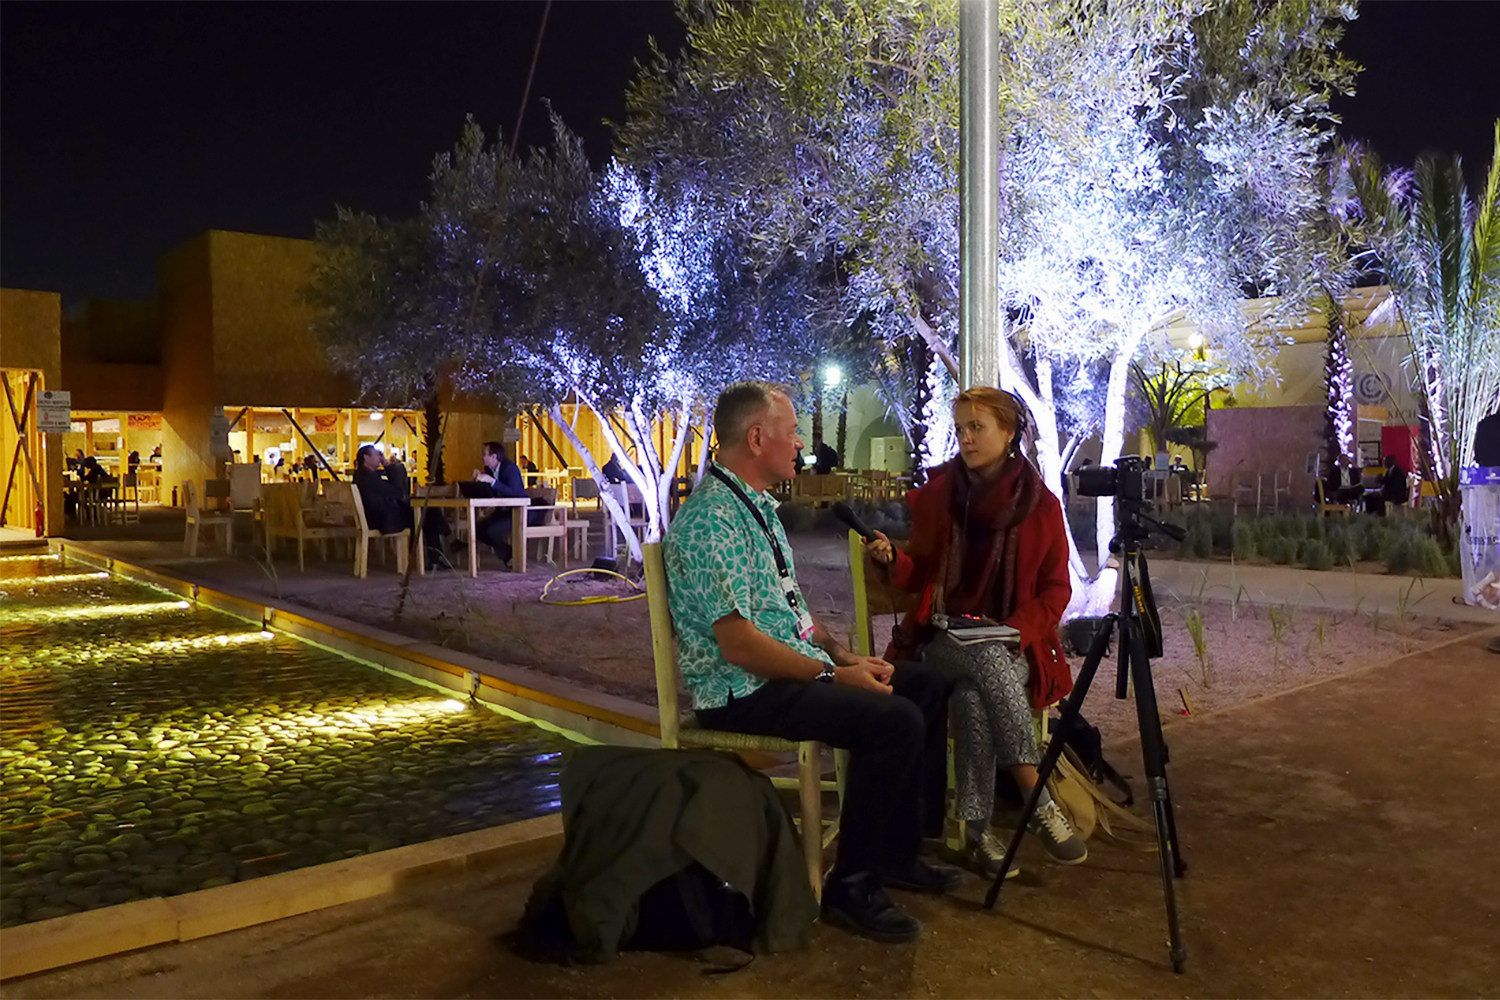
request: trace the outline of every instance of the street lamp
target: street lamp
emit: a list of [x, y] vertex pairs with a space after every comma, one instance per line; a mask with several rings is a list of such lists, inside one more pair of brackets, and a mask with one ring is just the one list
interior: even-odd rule
[[830, 388], [840, 385], [842, 380], [842, 372], [840, 367], [834, 363], [826, 366], [823, 373], [825, 386]]

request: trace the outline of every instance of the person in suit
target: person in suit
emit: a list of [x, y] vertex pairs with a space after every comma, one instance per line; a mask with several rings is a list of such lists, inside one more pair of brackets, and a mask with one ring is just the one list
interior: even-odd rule
[[[503, 445], [495, 440], [484, 443], [482, 457], [483, 468], [474, 471], [473, 480], [488, 485], [494, 496], [520, 498], [527, 496], [521, 467], [506, 456]], [[511, 540], [512, 518], [510, 509], [498, 508], [493, 510], [477, 523], [476, 530], [480, 541], [489, 546], [497, 558], [508, 564], [513, 553]]]

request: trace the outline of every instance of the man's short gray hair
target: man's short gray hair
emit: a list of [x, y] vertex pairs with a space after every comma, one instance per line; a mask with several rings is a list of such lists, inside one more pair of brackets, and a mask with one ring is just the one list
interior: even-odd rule
[[716, 400], [713, 421], [717, 443], [720, 450], [736, 447], [743, 442], [750, 426], [760, 414], [770, 407], [776, 395], [786, 395], [784, 387], [769, 382], [757, 380], [748, 380], [736, 383], [725, 389]]

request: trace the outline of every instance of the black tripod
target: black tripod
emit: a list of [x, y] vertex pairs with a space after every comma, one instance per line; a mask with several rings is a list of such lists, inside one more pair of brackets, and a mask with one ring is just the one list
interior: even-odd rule
[[1066, 736], [1076, 720], [1101, 662], [1107, 654], [1112, 633], [1119, 632], [1116, 698], [1125, 699], [1133, 682], [1144, 767], [1155, 827], [1169, 936], [1169, 952], [1174, 972], [1183, 973], [1186, 959], [1176, 903], [1174, 877], [1182, 877], [1188, 869], [1181, 855], [1166, 773], [1168, 753], [1163, 737], [1149, 659], [1161, 655], [1161, 627], [1152, 595], [1147, 564], [1140, 545], [1150, 535], [1148, 525], [1180, 541], [1181, 528], [1160, 523], [1147, 514], [1144, 501], [1123, 499], [1116, 500], [1122, 524], [1110, 549], [1120, 558], [1120, 611], [1105, 618], [1095, 634], [1093, 642], [1056, 729], [1039, 764], [1037, 785], [1028, 797], [998, 873], [984, 901], [987, 909], [995, 906], [1014, 855], [1038, 805], [1039, 798], [1062, 753]]

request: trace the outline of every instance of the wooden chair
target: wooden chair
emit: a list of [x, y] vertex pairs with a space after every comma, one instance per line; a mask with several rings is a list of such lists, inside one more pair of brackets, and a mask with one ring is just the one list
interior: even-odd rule
[[[350, 482], [331, 482], [326, 484], [324, 493], [331, 507], [339, 512], [342, 517], [354, 527], [352, 534], [354, 553], [354, 575], [360, 578], [367, 577], [370, 540], [378, 542], [387, 541], [393, 543], [396, 551], [397, 573], [406, 573], [412, 533], [409, 528], [393, 533], [384, 533], [370, 528], [357, 486]], [[418, 575], [425, 575], [424, 561], [419, 551], [416, 571]], [[420, 543], [420, 527], [416, 535]]]
[[[567, 510], [556, 503], [558, 490], [553, 487], [533, 487], [526, 490], [528, 497], [534, 500], [543, 500], [544, 504], [533, 505], [528, 512], [542, 512], [543, 518], [541, 524], [531, 525], [529, 516], [525, 519], [519, 544], [525, 545], [535, 541], [547, 543], [547, 561], [555, 564], [557, 543], [561, 540], [562, 566], [565, 570], [568, 566], [567, 535]], [[538, 544], [538, 559], [541, 550]]]
[[702, 728], [693, 714], [680, 715], [678, 705], [679, 676], [661, 545], [660, 541], [643, 545], [643, 567], [647, 588], [662, 743], [664, 748], [693, 747], [773, 753], [797, 753], [798, 773], [797, 779], [771, 779], [779, 787], [795, 786], [799, 792], [800, 830], [807, 873], [815, 895], [821, 899], [823, 849], [837, 835], [838, 823], [825, 824], [822, 815], [822, 794], [825, 788], [839, 789], [837, 783], [823, 781], [820, 772], [821, 744], [812, 741], [798, 742], [769, 737]]
[[183, 498], [186, 515], [184, 544], [187, 556], [196, 557], [200, 532], [206, 531], [211, 535], [215, 532], [223, 532], [225, 553], [233, 555], [233, 525], [229, 511], [206, 511], [199, 505], [196, 482], [190, 479], [183, 482]]
[[1331, 502], [1326, 501], [1323, 479], [1319, 476], [1316, 480], [1316, 502], [1317, 512], [1321, 515], [1332, 513], [1349, 513], [1353, 510], [1350, 505], [1345, 503]]
[[159, 502], [159, 483], [160, 473], [157, 469], [141, 467], [137, 472], [137, 485], [136, 496], [138, 503], [155, 504]]
[[121, 524], [138, 523], [140, 506], [137, 474], [129, 471], [120, 480], [113, 490], [99, 498], [104, 522], [111, 522], [118, 520]]
[[269, 484], [264, 487], [258, 500], [263, 518], [264, 543], [269, 557], [274, 550], [277, 537], [295, 540], [297, 545], [299, 571], [305, 571], [305, 546], [308, 541], [319, 541], [321, 555], [325, 561], [328, 556], [327, 542], [331, 539], [354, 538], [357, 529], [351, 525], [307, 525], [299, 484], [282, 484]]

